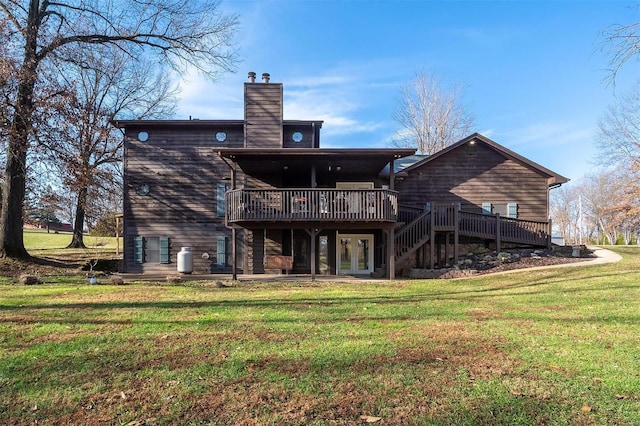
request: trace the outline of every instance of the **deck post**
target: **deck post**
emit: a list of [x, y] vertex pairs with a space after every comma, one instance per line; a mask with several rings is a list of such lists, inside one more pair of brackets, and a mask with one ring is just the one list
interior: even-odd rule
[[496, 252], [500, 254], [501, 248], [501, 218], [499, 213], [496, 213]]
[[445, 267], [449, 266], [448, 261], [448, 260], [450, 256], [450, 239], [451, 233], [446, 231], [445, 236], [445, 246], [444, 265]]
[[314, 228], [307, 230], [305, 230], [311, 239], [311, 251], [310, 255], [311, 259], [311, 264], [310, 266], [311, 270], [311, 277], [312, 281], [316, 281], [316, 237], [319, 231]]
[[392, 227], [386, 231], [387, 237], [387, 251], [388, 265], [387, 269], [388, 273], [387, 273], [389, 280], [395, 280], [395, 250], [394, 239], [395, 241], [394, 232], [394, 228]]
[[548, 223], [547, 234], [546, 239], [547, 237], [547, 249], [550, 250], [552, 249], [552, 220], [553, 219], [549, 218]]
[[454, 265], [458, 265], [459, 255], [459, 238], [460, 224], [460, 220], [459, 218], [460, 216], [458, 208], [455, 208], [454, 213], [454, 225], [455, 223], [454, 230]]
[[430, 214], [430, 269], [434, 269], [435, 255], [435, 217], [433, 209]]
[[236, 240], [237, 234], [235, 225], [232, 228], [232, 279], [233, 281], [237, 281], [237, 261]]

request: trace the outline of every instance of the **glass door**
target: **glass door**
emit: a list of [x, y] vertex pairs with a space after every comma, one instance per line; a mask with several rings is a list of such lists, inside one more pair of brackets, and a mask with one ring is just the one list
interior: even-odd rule
[[353, 235], [339, 234], [337, 240], [337, 252], [338, 274], [368, 274], [373, 272], [373, 235]]

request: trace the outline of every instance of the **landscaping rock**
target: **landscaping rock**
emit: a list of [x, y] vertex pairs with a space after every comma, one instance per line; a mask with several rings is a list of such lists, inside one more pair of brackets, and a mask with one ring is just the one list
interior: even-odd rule
[[20, 275], [19, 279], [19, 283], [23, 285], [34, 285], [41, 284], [42, 282], [38, 276], [32, 275], [22, 274], [24, 275]]

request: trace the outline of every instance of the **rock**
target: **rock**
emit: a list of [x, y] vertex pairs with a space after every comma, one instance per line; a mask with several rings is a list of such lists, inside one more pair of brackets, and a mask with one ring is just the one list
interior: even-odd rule
[[20, 284], [25, 285], [35, 285], [40, 284], [43, 282], [37, 276], [33, 275], [23, 274], [24, 275], [20, 275], [19, 280]]
[[500, 252], [497, 256], [497, 260], [498, 260], [501, 262], [508, 262], [512, 260], [512, 256], [510, 253], [506, 252]]
[[110, 279], [110, 283], [113, 285], [124, 285], [124, 281], [121, 277], [113, 276]]

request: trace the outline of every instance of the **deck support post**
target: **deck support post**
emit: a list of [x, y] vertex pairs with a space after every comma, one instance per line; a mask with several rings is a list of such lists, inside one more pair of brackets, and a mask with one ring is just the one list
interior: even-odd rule
[[311, 239], [311, 251], [310, 255], [311, 259], [311, 277], [312, 281], [316, 281], [316, 237], [320, 231], [313, 228], [311, 229], [305, 230], [309, 235]]
[[236, 247], [237, 231], [235, 226], [233, 226], [231, 231], [232, 233], [232, 279], [233, 281], [237, 281], [237, 251]]
[[431, 210], [430, 217], [430, 269], [434, 270], [435, 262], [435, 215], [433, 209]]
[[552, 224], [552, 220], [550, 217], [548, 220], [547, 236], [546, 234], [547, 242], [547, 249], [550, 250], [552, 249], [552, 228], [553, 230]]
[[387, 276], [389, 280], [395, 280], [395, 250], [394, 239], [395, 241], [394, 232], [394, 228], [392, 227], [386, 231], [387, 237]]
[[459, 211], [457, 207], [454, 211], [454, 265], [457, 265], [459, 260], [459, 236], [460, 226]]
[[446, 232], [444, 236], [445, 236], [445, 246], [444, 265], [445, 267], [449, 266], [448, 259], [449, 261], [450, 253], [450, 240], [451, 234], [450, 232]]
[[500, 215], [498, 212], [496, 215], [496, 252], [499, 253], [501, 252], [501, 220]]

